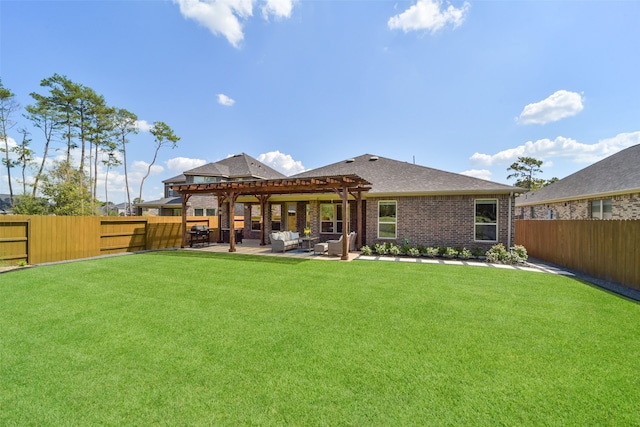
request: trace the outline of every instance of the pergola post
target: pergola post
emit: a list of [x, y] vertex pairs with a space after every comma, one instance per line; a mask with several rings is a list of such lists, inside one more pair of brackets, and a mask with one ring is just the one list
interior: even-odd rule
[[227, 195], [229, 202], [229, 227], [230, 231], [229, 240], [230, 245], [229, 252], [236, 252], [235, 241], [235, 202], [238, 196], [238, 194], [234, 191], [230, 191]]
[[187, 245], [187, 204], [192, 194], [183, 194], [182, 197], [182, 240], [181, 247], [186, 249]]
[[341, 260], [349, 260], [349, 244], [348, 237], [349, 233], [348, 228], [348, 194], [348, 188], [344, 187], [340, 193], [342, 200], [342, 216], [343, 220], [342, 243], [342, 253]]
[[361, 191], [357, 191], [350, 194], [355, 198], [356, 202], [356, 217], [357, 227], [356, 231], [357, 235], [356, 236], [356, 244], [357, 248], [362, 248], [363, 218], [362, 193]]

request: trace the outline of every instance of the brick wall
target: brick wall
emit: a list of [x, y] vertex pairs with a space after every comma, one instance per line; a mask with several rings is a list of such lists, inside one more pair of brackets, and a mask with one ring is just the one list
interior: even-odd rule
[[[475, 199], [498, 199], [498, 241], [507, 246], [512, 246], [514, 239], [514, 221], [511, 221], [511, 242], [508, 241], [509, 215], [509, 195], [494, 195], [470, 196], [426, 196], [387, 198], [368, 198], [366, 212], [366, 244], [373, 245], [377, 243], [391, 242], [402, 245], [404, 238], [408, 239], [410, 245], [443, 246], [475, 248], [476, 247], [489, 248], [496, 242], [475, 242]], [[378, 239], [377, 223], [378, 225], [377, 211], [379, 200], [397, 200], [397, 239]], [[512, 208], [514, 202], [511, 198]]]
[[570, 220], [591, 219], [590, 202], [594, 200], [612, 199], [612, 219], [618, 220], [635, 219], [640, 219], [640, 193], [629, 194], [610, 197], [601, 197], [569, 201], [565, 202], [517, 207], [516, 212], [518, 219], [555, 219]]

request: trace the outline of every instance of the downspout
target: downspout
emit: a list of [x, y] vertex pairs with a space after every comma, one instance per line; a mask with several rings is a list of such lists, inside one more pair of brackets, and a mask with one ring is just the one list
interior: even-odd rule
[[512, 239], [512, 202], [513, 192], [510, 192], [509, 197], [508, 218], [508, 247], [512, 247], [511, 237]]

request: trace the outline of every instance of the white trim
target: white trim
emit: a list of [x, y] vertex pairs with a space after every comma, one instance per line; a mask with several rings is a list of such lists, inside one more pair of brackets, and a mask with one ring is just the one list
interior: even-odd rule
[[[499, 203], [499, 199], [491, 198], [480, 198], [474, 199], [474, 203], [473, 218], [474, 218], [473, 235], [474, 242], [499, 242], [499, 218], [500, 212]], [[496, 236], [495, 240], [479, 240], [475, 237], [477, 236], [476, 227], [479, 225], [493, 225], [493, 223], [480, 223], [476, 222], [477, 204], [480, 201], [488, 202], [491, 201], [495, 202], [496, 210], [496, 217], [495, 226], [496, 230], [495, 234]]]
[[[378, 200], [376, 215], [377, 221], [377, 239], [387, 239], [392, 240], [397, 239], [398, 231], [398, 200]], [[395, 231], [393, 237], [384, 237], [380, 236], [380, 203], [393, 203], [395, 206], [395, 220], [393, 224], [395, 225], [394, 229]], [[384, 222], [381, 224], [392, 224], [389, 222]]]

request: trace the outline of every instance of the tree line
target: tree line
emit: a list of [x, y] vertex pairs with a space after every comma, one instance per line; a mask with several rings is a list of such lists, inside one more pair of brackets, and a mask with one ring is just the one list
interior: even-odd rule
[[[39, 82], [45, 93], [30, 93], [33, 102], [25, 107], [22, 116], [30, 122], [42, 143], [42, 151], [38, 157], [32, 147], [32, 136], [26, 128], [17, 129], [21, 139], [12, 147], [9, 143], [8, 131], [16, 125], [15, 116], [23, 110], [14, 93], [0, 82], [0, 152], [3, 166], [6, 170], [11, 207], [15, 214], [95, 215], [102, 204], [109, 206], [107, 187], [109, 170], [114, 167], [123, 166], [128, 210], [132, 205], [127, 167], [127, 145], [131, 136], [139, 132], [137, 115], [127, 110], [108, 105], [104, 97], [88, 87], [56, 74]], [[138, 197], [133, 202], [142, 201], [143, 185], [156, 161], [159, 150], [166, 146], [176, 147], [180, 139], [165, 122], [157, 121], [151, 125], [150, 132], [154, 139], [154, 155], [140, 184]], [[104, 203], [97, 199], [98, 170], [101, 163], [106, 169]], [[58, 159], [51, 161], [55, 143], [62, 143], [64, 154]], [[21, 178], [16, 181], [23, 185], [21, 189], [13, 189], [12, 170], [19, 170]], [[74, 159], [72, 155], [78, 149], [80, 159]], [[27, 171], [32, 172], [31, 179], [27, 179]]]

